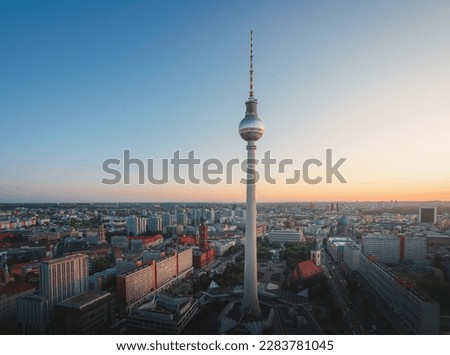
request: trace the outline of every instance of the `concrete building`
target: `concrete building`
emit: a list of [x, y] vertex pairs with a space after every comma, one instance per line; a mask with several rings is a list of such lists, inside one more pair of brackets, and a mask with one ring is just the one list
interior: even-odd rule
[[352, 239], [344, 237], [335, 237], [331, 238], [328, 238], [326, 246], [326, 249], [332, 258], [337, 261], [343, 261], [344, 255], [344, 251], [345, 245], [350, 244], [354, 242]]
[[291, 243], [297, 243], [301, 242], [302, 236], [303, 234], [301, 230], [271, 230], [268, 236], [271, 243], [276, 241], [282, 243], [290, 242]]
[[96, 291], [100, 291], [104, 289], [106, 285], [112, 284], [116, 277], [117, 273], [117, 267], [112, 267], [99, 272], [98, 272], [88, 277], [88, 286], [89, 290]]
[[437, 207], [420, 207], [419, 210], [419, 222], [422, 223], [428, 223], [435, 224], [437, 220]]
[[344, 251], [343, 260], [348, 267], [353, 271], [358, 271], [361, 251], [361, 244], [359, 243], [347, 243], [344, 247]]
[[154, 291], [155, 279], [155, 267], [153, 263], [152, 264], [144, 265], [135, 269], [125, 272], [117, 276], [116, 283], [117, 293], [121, 301], [126, 305], [130, 305], [143, 299]]
[[40, 289], [39, 291], [41, 295], [47, 297], [54, 303], [59, 302], [88, 290], [88, 259], [87, 255], [81, 254], [77, 255], [72, 255], [57, 259], [42, 262], [40, 268]]
[[414, 261], [425, 260], [427, 253], [427, 241], [425, 237], [408, 237], [400, 236], [400, 261]]
[[362, 237], [362, 250], [365, 254], [377, 256], [379, 261], [383, 263], [397, 263], [407, 261], [419, 261], [425, 259], [427, 248], [427, 241], [425, 237], [414, 236], [408, 237], [404, 235], [388, 235], [377, 233], [369, 234]]
[[170, 285], [171, 283], [180, 281], [191, 273], [193, 269], [193, 257], [191, 248], [185, 248], [175, 253], [150, 262], [150, 263], [131, 270], [117, 276], [116, 280], [117, 284], [117, 293], [123, 305], [129, 310], [134, 309], [139, 303], [152, 294]]
[[171, 213], [169, 212], [163, 212], [162, 215], [162, 226], [163, 228], [169, 226], [173, 224], [173, 217]]
[[111, 239], [111, 244], [113, 248], [119, 248], [123, 250], [128, 250], [129, 248], [129, 242], [127, 236], [112, 236]]
[[[128, 237], [128, 239], [130, 243], [130, 247], [133, 251], [133, 248], [139, 250], [145, 249], [146, 250], [151, 249], [163, 243], [163, 236], [159, 234], [158, 234], [154, 236], [132, 236]], [[134, 241], [135, 246], [131, 245]]]
[[426, 295], [406, 280], [392, 272], [389, 268], [377, 261], [375, 257], [363, 254], [361, 254], [360, 259], [359, 272], [387, 304], [392, 308], [402, 321], [403, 326], [409, 330], [412, 334], [429, 334], [431, 335], [439, 333], [440, 307], [438, 303]]
[[53, 313], [53, 303], [49, 298], [42, 296], [36, 293], [17, 298], [16, 309], [16, 322], [21, 325], [23, 334], [33, 334], [37, 335], [44, 334], [48, 334], [52, 332], [52, 324], [51, 324]]
[[362, 251], [364, 254], [377, 256], [379, 261], [382, 263], [400, 263], [400, 239], [396, 236], [382, 234], [378, 233], [369, 234], [362, 237]]
[[147, 218], [142, 217], [138, 217], [134, 215], [133, 215], [126, 217], [126, 225], [127, 235], [130, 236], [136, 236], [146, 232], [147, 230]]
[[21, 297], [31, 294], [35, 291], [35, 288], [30, 284], [26, 282], [21, 280], [22, 281], [11, 281], [4, 286], [0, 288], [0, 321], [15, 319], [16, 309], [16, 300]]
[[163, 227], [163, 222], [161, 217], [156, 214], [151, 214], [148, 218], [148, 231], [153, 233], [162, 231]]
[[223, 240], [215, 242], [212, 244], [213, 246], [217, 256], [223, 256], [226, 252], [228, 250], [232, 247], [236, 245], [236, 244], [235, 240]]
[[198, 301], [190, 297], [173, 297], [161, 294], [155, 296], [151, 301], [138, 307], [135, 312], [128, 317], [126, 324], [129, 333], [134, 334], [138, 333], [149, 334], [180, 334], [187, 324], [190, 321], [199, 313]]
[[78, 335], [97, 335], [106, 333], [112, 321], [112, 298], [110, 292], [94, 291], [89, 291], [68, 299], [55, 305], [54, 310], [55, 331], [57, 334]]
[[53, 305], [84, 292], [88, 291], [88, 259], [87, 255], [81, 254], [76, 254], [48, 261], [45, 261], [40, 264], [40, 288], [38, 294], [28, 295], [17, 299], [16, 316], [17, 322], [22, 325], [24, 334], [47, 334], [52, 331]]
[[106, 231], [104, 225], [100, 225], [100, 227], [98, 229], [98, 234], [97, 232], [98, 238], [98, 243], [101, 244], [106, 243]]
[[178, 225], [185, 226], [188, 224], [187, 221], [187, 216], [186, 212], [182, 211], [183, 212], [178, 212], [176, 215], [176, 222]]

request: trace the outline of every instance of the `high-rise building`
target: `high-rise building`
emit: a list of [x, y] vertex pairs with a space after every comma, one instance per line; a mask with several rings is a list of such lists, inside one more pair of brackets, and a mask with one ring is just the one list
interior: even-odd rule
[[191, 222], [194, 227], [197, 227], [201, 222], [201, 210], [197, 208], [193, 208], [191, 212]]
[[400, 263], [400, 239], [395, 236], [389, 235], [373, 234], [369, 234], [362, 237], [362, 249], [364, 254], [376, 256], [380, 262], [385, 263]]
[[78, 254], [80, 255], [72, 255], [57, 259], [42, 262], [40, 266], [40, 295], [47, 297], [54, 302], [59, 302], [88, 290], [88, 259], [87, 255]]
[[362, 249], [364, 254], [376, 256], [381, 263], [397, 263], [405, 261], [413, 261], [422, 260], [426, 258], [427, 243], [426, 238], [417, 236], [413, 237], [407, 237], [403, 235], [385, 235], [377, 233], [369, 234], [362, 237]]
[[185, 226], [187, 225], [187, 215], [185, 211], [181, 211], [176, 214], [176, 222], [178, 225]]
[[57, 303], [87, 291], [88, 289], [88, 259], [87, 255], [77, 254], [79, 255], [72, 255], [57, 259], [42, 262], [40, 266], [40, 288], [38, 293], [22, 297], [17, 299], [16, 316], [17, 322], [22, 325], [23, 334], [46, 334], [52, 332], [53, 306]]
[[112, 298], [110, 293], [105, 291], [89, 291], [70, 298], [54, 306], [55, 333], [59, 334], [76, 335], [97, 335], [106, 333], [112, 321]]
[[261, 318], [261, 312], [257, 290], [257, 257], [256, 234], [256, 174], [253, 173], [256, 169], [256, 141], [260, 139], [264, 133], [264, 126], [257, 113], [257, 100], [254, 96], [253, 79], [253, 57], [252, 34], [251, 31], [250, 44], [250, 82], [249, 97], [246, 103], [246, 109], [245, 116], [241, 121], [239, 125], [239, 134], [247, 143], [247, 177], [246, 208], [247, 212], [246, 225], [245, 255], [244, 276], [244, 294], [241, 309], [244, 312], [248, 312], [257, 318]]
[[180, 281], [192, 271], [193, 267], [193, 256], [191, 248], [183, 248], [171, 255], [167, 255], [154, 260], [150, 263], [117, 275], [117, 293], [121, 302], [129, 310], [133, 309], [137, 304], [151, 294], [158, 291], [158, 289], [166, 287], [172, 283]]
[[400, 242], [400, 261], [410, 261], [425, 260], [427, 253], [427, 241], [425, 237], [413, 236], [407, 237], [403, 236], [399, 236]]
[[155, 214], [151, 214], [148, 218], [148, 231], [151, 232], [155, 232], [162, 231], [163, 226], [162, 219], [159, 215]]
[[361, 253], [360, 258], [359, 273], [367, 281], [398, 317], [402, 320], [402, 324], [406, 329], [406, 333], [421, 334], [426, 334], [430, 335], [439, 333], [440, 305], [405, 279], [395, 273], [372, 257]]
[[361, 245], [362, 244], [354, 242], [356, 243], [348, 243], [344, 246], [344, 250], [343, 259], [346, 265], [353, 271], [358, 271], [361, 251]]
[[424, 223], [436, 223], [437, 219], [437, 208], [435, 207], [420, 207], [419, 210], [419, 222]]
[[136, 236], [145, 232], [146, 232], [147, 228], [147, 218], [142, 217], [138, 217], [134, 215], [132, 215], [127, 217], [126, 222], [126, 226], [127, 234], [130, 236]]
[[99, 244], [106, 243], [105, 227], [102, 225], [100, 225], [98, 229], [98, 242]]
[[173, 220], [172, 215], [170, 212], [163, 212], [162, 215], [162, 226], [163, 228], [169, 226], [173, 224]]

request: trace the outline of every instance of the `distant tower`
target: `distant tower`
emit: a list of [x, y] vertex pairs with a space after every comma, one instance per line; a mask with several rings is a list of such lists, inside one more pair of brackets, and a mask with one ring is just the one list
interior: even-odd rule
[[7, 262], [7, 253], [5, 252], [1, 252], [0, 255], [0, 284], [2, 285], [6, 285], [10, 280], [8, 267]]
[[200, 229], [199, 243], [199, 247], [201, 251], [206, 251], [208, 248], [208, 227], [203, 224], [202, 224], [199, 229]]
[[257, 257], [256, 234], [256, 200], [255, 193], [256, 177], [254, 173], [256, 169], [256, 141], [261, 138], [264, 132], [264, 126], [262, 121], [258, 118], [257, 111], [257, 100], [254, 96], [253, 83], [253, 60], [252, 31], [250, 34], [250, 84], [249, 97], [246, 103], [246, 111], [244, 119], [242, 119], [239, 125], [239, 131], [240, 135], [247, 143], [247, 181], [246, 204], [247, 215], [246, 220], [245, 255], [244, 278], [244, 293], [241, 311], [247, 311], [255, 317], [261, 317], [261, 311], [258, 298], [257, 287]]
[[98, 229], [98, 243], [101, 244], [106, 242], [105, 231], [105, 227], [102, 225], [100, 225]]

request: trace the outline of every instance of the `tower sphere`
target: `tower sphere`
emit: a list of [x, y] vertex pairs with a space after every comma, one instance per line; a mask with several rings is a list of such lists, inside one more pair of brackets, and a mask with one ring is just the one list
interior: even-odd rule
[[247, 114], [241, 121], [239, 125], [239, 132], [241, 137], [246, 141], [256, 141], [260, 139], [264, 133], [264, 125], [262, 121], [254, 114]]

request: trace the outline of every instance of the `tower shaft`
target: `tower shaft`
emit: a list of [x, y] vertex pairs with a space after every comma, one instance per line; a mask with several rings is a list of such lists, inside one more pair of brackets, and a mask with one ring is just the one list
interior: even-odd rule
[[256, 167], [256, 145], [255, 141], [248, 141], [247, 146], [247, 164], [246, 209], [247, 211], [246, 220], [245, 253], [244, 278], [244, 293], [241, 311], [245, 312], [247, 311], [254, 316], [259, 318], [261, 315], [261, 311], [258, 298], [257, 287], [257, 254], [256, 231], [256, 177], [255, 173]]

